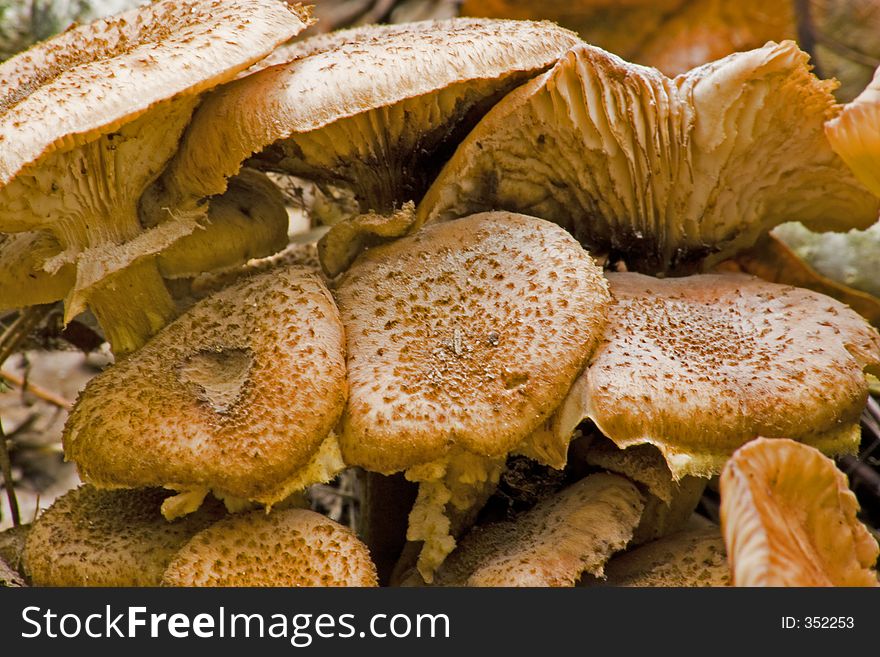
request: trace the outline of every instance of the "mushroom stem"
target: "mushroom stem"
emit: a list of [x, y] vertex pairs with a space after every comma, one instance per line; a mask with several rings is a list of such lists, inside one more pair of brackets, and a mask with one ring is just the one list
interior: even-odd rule
[[89, 304], [114, 352], [117, 356], [131, 353], [145, 344], [149, 338], [172, 320], [178, 311], [159, 273], [154, 259], [132, 265], [96, 287], [92, 291]]

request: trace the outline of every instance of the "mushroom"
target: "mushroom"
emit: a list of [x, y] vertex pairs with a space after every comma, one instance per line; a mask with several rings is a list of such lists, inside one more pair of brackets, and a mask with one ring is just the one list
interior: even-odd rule
[[104, 491], [87, 485], [73, 490], [58, 499], [37, 519], [28, 535], [25, 551], [26, 570], [35, 586], [159, 586], [166, 567], [180, 548], [194, 535], [220, 518], [224, 512], [221, 504], [207, 504], [197, 512], [175, 522], [167, 522], [160, 513], [160, 505], [172, 493], [158, 489]]
[[27, 524], [10, 527], [0, 532], [0, 559], [15, 571], [23, 572], [23, 555], [26, 541], [31, 525]]
[[589, 580], [586, 585], [598, 585], [636, 587], [723, 587], [731, 585], [724, 542], [717, 525], [681, 531], [643, 545], [612, 558], [607, 564], [605, 570], [606, 579], [602, 581]]
[[873, 80], [853, 102], [845, 105], [842, 111], [826, 123], [825, 131], [833, 149], [850, 167], [858, 179], [876, 195], [880, 197], [880, 68], [875, 73]]
[[629, 269], [647, 273], [688, 272], [717, 263], [746, 248], [775, 225], [796, 219], [820, 230], [843, 230], [870, 225], [876, 219], [880, 203], [861, 186], [827, 144], [822, 125], [835, 114], [832, 83], [819, 81], [810, 71], [806, 55], [790, 41], [736, 54], [671, 79], [587, 45], [574, 46], [550, 71], [523, 85], [496, 104], [461, 144], [419, 204], [415, 225], [461, 217], [490, 208], [524, 212], [558, 223], [595, 251], [623, 258]]
[[21, 576], [21, 575], [10, 566], [0, 557], [0, 588], [9, 587], [23, 587], [28, 586]]
[[377, 585], [376, 571], [367, 548], [349, 529], [317, 513], [302, 509], [285, 509], [267, 513], [255, 511], [226, 518], [201, 531], [180, 549], [165, 571], [162, 582], [166, 586], [264, 586], [289, 587], [344, 586], [372, 587]]
[[343, 329], [332, 297], [315, 273], [292, 265], [244, 279], [199, 302], [137, 352], [91, 380], [80, 397], [64, 428], [65, 457], [76, 462], [83, 480], [102, 488], [164, 486], [181, 492], [163, 503], [163, 513], [170, 519], [196, 509], [210, 489], [235, 509], [247, 500], [270, 506], [311, 484], [331, 479], [343, 466], [333, 429], [342, 413], [347, 391]]
[[841, 303], [810, 291], [773, 284], [740, 274], [717, 274], [661, 279], [633, 273], [608, 274], [614, 301], [603, 341], [596, 350], [587, 369], [583, 406], [600, 431], [622, 448], [651, 443], [661, 451], [675, 480], [687, 475], [707, 477], [718, 473], [726, 460], [739, 447], [757, 436], [794, 438], [834, 455], [857, 450], [860, 438], [859, 419], [868, 395], [864, 371], [880, 370], [880, 336], [866, 321]]
[[[446, 157], [485, 111], [508, 91], [548, 67], [579, 39], [572, 33], [548, 23], [455, 19], [446, 21], [370, 27], [315, 37], [273, 56], [274, 67], [263, 68], [212, 93], [195, 114], [177, 155], [140, 204], [146, 216], [161, 214], [161, 207], [189, 216], [204, 198], [223, 192], [227, 181], [249, 157], [250, 165], [353, 188], [363, 212], [392, 213], [409, 200], [417, 201]], [[327, 262], [328, 271], [338, 273], [348, 262]], [[351, 240], [351, 229], [338, 228], [340, 239]], [[399, 234], [409, 227], [407, 223], [394, 229]], [[370, 232], [368, 226], [354, 232]]]
[[740, 448], [730, 459], [721, 475], [721, 522], [730, 564], [732, 582], [736, 586], [878, 586], [877, 573], [873, 570], [880, 548], [871, 533], [857, 518], [858, 502], [848, 486], [846, 477], [832, 461], [813, 448], [788, 439], [770, 440], [759, 438]]
[[157, 176], [173, 154], [202, 92], [233, 77], [308, 25], [308, 11], [280, 0], [159, 0], [151, 4], [89, 25], [77, 26], [5, 62], [0, 69], [0, 232], [44, 232], [52, 236], [63, 250], [42, 264], [46, 272], [53, 275], [67, 265], [76, 268], [75, 282], [64, 303], [67, 321], [89, 305], [100, 321], [115, 351], [121, 355], [137, 348], [176, 313], [153, 256], [196, 229], [204, 213], [166, 212], [146, 230], [139, 219], [137, 205], [142, 192]]
[[[403, 471], [409, 480], [420, 482], [418, 497], [410, 516], [408, 539], [425, 542], [418, 567], [426, 582], [452, 548], [455, 517], [479, 507], [492, 491], [508, 454], [522, 449], [536, 429], [559, 407], [597, 342], [606, 318], [608, 295], [602, 272], [569, 234], [551, 223], [520, 215], [495, 211], [435, 226], [363, 253], [338, 283], [335, 293], [346, 332], [350, 394], [341, 425], [339, 441], [346, 464], [385, 474]], [[560, 436], [563, 445], [550, 451], [564, 451], [571, 434]]]
[[[288, 215], [280, 192], [265, 175], [250, 169], [244, 169], [239, 175], [231, 179], [226, 193], [211, 200], [206, 222], [192, 233], [179, 239], [156, 257], [159, 273], [167, 280], [194, 277], [204, 272], [229, 269], [255, 258], [266, 257], [282, 249], [287, 242]], [[45, 262], [59, 256], [64, 251], [59, 242], [47, 231], [0, 235], [0, 311], [64, 299], [76, 283], [76, 266], [70, 262], [51, 275], [43, 267]]]
[[631, 538], [641, 516], [643, 500], [636, 487], [624, 478], [609, 474], [595, 474], [585, 478], [543, 501], [513, 521], [475, 527], [462, 539], [437, 572], [435, 580], [438, 585], [453, 586], [573, 586], [584, 572], [603, 576], [603, 567], [613, 553], [624, 549]]

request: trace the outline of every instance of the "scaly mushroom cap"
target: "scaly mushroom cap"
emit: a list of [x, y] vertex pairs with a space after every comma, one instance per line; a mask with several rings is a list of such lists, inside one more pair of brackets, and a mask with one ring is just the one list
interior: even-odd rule
[[610, 560], [605, 569], [606, 581], [602, 584], [612, 586], [643, 587], [724, 587], [730, 584], [729, 571], [723, 538], [716, 526], [679, 532], [644, 545]]
[[574, 34], [549, 23], [456, 19], [445, 21], [369, 27], [316, 37], [274, 54], [272, 62], [287, 62], [259, 71], [222, 88], [207, 98], [195, 115], [180, 150], [154, 189], [146, 196], [142, 207], [190, 208], [198, 199], [224, 191], [228, 176], [236, 173], [244, 160], [258, 154], [249, 164], [350, 187], [357, 193], [362, 211], [390, 212], [407, 201], [419, 199], [444, 160], [477, 120], [504, 94], [553, 64], [560, 55], [580, 40]]
[[163, 580], [165, 586], [281, 586], [285, 587], [348, 586], [377, 587], [376, 570], [366, 546], [347, 528], [317, 513], [301, 509], [285, 509], [266, 514], [260, 510], [227, 518], [200, 532], [182, 548], [166, 570]]
[[723, 532], [729, 558], [732, 581], [735, 586], [878, 586], [877, 574], [873, 569], [880, 551], [877, 542], [868, 530], [857, 518], [858, 502], [848, 486], [846, 476], [838, 470], [833, 462], [813, 448], [787, 439], [757, 439], [737, 450], [724, 469], [721, 478], [721, 515]]
[[608, 275], [614, 300], [603, 343], [597, 348], [587, 372], [587, 416], [620, 447], [646, 443], [655, 445], [664, 455], [675, 478], [688, 474], [703, 476], [717, 474], [733, 451], [756, 436], [791, 437], [833, 454], [856, 450], [859, 440], [859, 417], [868, 396], [864, 370], [880, 367], [880, 336], [859, 315], [839, 302], [811, 291], [768, 283], [745, 275], [725, 274], [658, 279], [638, 274], [624, 273]]
[[91, 380], [81, 396], [65, 427], [64, 443], [66, 456], [77, 463], [83, 479], [101, 487], [165, 486], [185, 493], [166, 504], [163, 510], [170, 518], [197, 505], [209, 488], [220, 496], [241, 498], [271, 505], [307, 485], [331, 478], [342, 466], [332, 429], [341, 415], [346, 396], [345, 361], [343, 329], [333, 299], [317, 276], [303, 268], [289, 267], [246, 279], [202, 300], [136, 353]]
[[878, 68], [870, 85], [851, 103], [845, 105], [841, 113], [827, 122], [825, 126], [825, 131], [833, 149], [850, 167], [858, 179], [870, 189], [875, 195], [880, 196], [880, 70]]
[[602, 576], [604, 565], [613, 553], [625, 548], [639, 522], [644, 501], [635, 486], [622, 477], [608, 474], [597, 474], [585, 478], [545, 500], [515, 520], [472, 529], [460, 542], [437, 572], [435, 582], [440, 585], [455, 586], [573, 586], [584, 572]]
[[223, 516], [223, 506], [218, 504], [206, 505], [198, 512], [175, 522], [167, 522], [159, 511], [162, 503], [172, 493], [158, 489], [103, 491], [87, 485], [78, 488], [57, 499], [37, 520], [28, 535], [25, 556], [26, 568], [35, 586], [159, 586], [165, 569], [179, 549], [197, 533]]
[[808, 56], [790, 41], [736, 54], [670, 80], [653, 69], [633, 65], [587, 44], [572, 48], [553, 69], [520, 87], [496, 105], [461, 144], [419, 205], [415, 224], [456, 218], [487, 209], [519, 211], [559, 223], [589, 247], [622, 256], [630, 269], [650, 273], [688, 271], [715, 263], [751, 245], [770, 228], [785, 221], [798, 219], [819, 230], [842, 230], [869, 225], [876, 219], [880, 205], [856, 180], [826, 142], [822, 124], [835, 113], [830, 83], [817, 80], [807, 65]]
[[137, 216], [137, 202], [145, 187], [156, 178], [178, 146], [179, 139], [202, 92], [228, 80], [307, 26], [309, 13], [282, 0], [162, 0], [89, 25], [77, 26], [0, 64], [0, 224], [0, 232], [48, 231], [65, 250], [42, 265], [49, 274], [68, 264], [76, 266], [76, 282], [65, 303], [68, 320], [91, 304], [116, 350], [126, 352], [136, 348], [174, 315], [173, 305], [150, 258], [194, 230], [201, 215], [163, 214], [161, 224], [145, 231]]
[[601, 270], [568, 234], [550, 223], [521, 215], [495, 211], [440, 225], [364, 253], [340, 281], [335, 293], [347, 335], [350, 401], [343, 419], [340, 441], [347, 463], [385, 474], [444, 458], [453, 446], [484, 456], [505, 457], [557, 408], [586, 362], [604, 327], [608, 296]]
[[[411, 513], [408, 540], [425, 542], [418, 567], [425, 580], [454, 546], [450, 516], [459, 519], [484, 503], [498, 479], [507, 454], [526, 446], [534, 432], [562, 402], [601, 334], [608, 302], [606, 281], [587, 253], [561, 228], [535, 218], [496, 211], [433, 227], [364, 253], [338, 283], [336, 295], [346, 332], [350, 398], [341, 425], [340, 443], [346, 463], [384, 474], [405, 470], [408, 480], [420, 482], [419, 496]], [[542, 449], [544, 455], [564, 451], [571, 434], [557, 436], [562, 443]]]

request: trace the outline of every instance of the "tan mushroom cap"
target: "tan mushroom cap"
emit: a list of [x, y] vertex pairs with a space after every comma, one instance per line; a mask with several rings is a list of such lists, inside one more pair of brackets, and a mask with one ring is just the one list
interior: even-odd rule
[[162, 509], [170, 517], [189, 511], [211, 488], [218, 496], [240, 498], [271, 505], [313, 483], [330, 479], [343, 466], [333, 432], [346, 400], [344, 334], [334, 302], [318, 276], [304, 269], [290, 266], [245, 279], [199, 302], [141, 349], [93, 379], [81, 395], [65, 427], [64, 442], [66, 457], [76, 462], [84, 480], [101, 487], [165, 486], [183, 492]]
[[231, 517], [216, 523], [193, 537], [178, 553], [165, 572], [163, 584], [167, 586], [267, 586], [286, 587], [347, 586], [370, 587], [377, 586], [376, 570], [366, 546], [347, 528], [317, 513], [301, 509], [286, 509], [267, 513], [256, 511]]
[[254, 73], [211, 94], [196, 113], [180, 151], [143, 205], [189, 209], [198, 199], [224, 191], [227, 177], [237, 172], [243, 161], [257, 154], [250, 164], [346, 186], [356, 191], [362, 211], [390, 212], [407, 201], [419, 199], [444, 160], [471, 126], [508, 91], [552, 65], [563, 52], [579, 41], [576, 35], [550, 23], [455, 19], [386, 26], [373, 26], [316, 37], [273, 54], [272, 62], [288, 61]]
[[606, 580], [602, 584], [612, 586], [641, 587], [722, 587], [731, 585], [724, 541], [718, 527], [709, 527], [682, 531], [643, 545], [611, 559], [605, 567]]
[[521, 215], [495, 211], [432, 227], [364, 253], [340, 281], [335, 291], [347, 337], [350, 399], [341, 427], [340, 443], [348, 463], [386, 474], [440, 459], [454, 446], [483, 456], [502, 457], [509, 453], [555, 410], [582, 369], [604, 327], [608, 297], [605, 279], [588, 254], [564, 231], [550, 223]]
[[875, 567], [880, 548], [869, 530], [857, 519], [858, 501], [848, 486], [846, 476], [836, 468], [835, 463], [811, 447], [786, 439], [769, 440], [760, 438], [740, 448], [726, 465], [721, 477], [721, 518], [733, 584], [737, 586], [878, 586]]
[[543, 501], [513, 521], [473, 528], [461, 541], [437, 572], [435, 582], [442, 586], [573, 586], [584, 572], [602, 576], [604, 565], [613, 553], [624, 549], [638, 524], [643, 506], [643, 499], [635, 486], [624, 478], [609, 473], [589, 476]]
[[868, 395], [864, 370], [880, 368], [880, 336], [866, 321], [841, 303], [811, 291], [768, 283], [745, 275], [719, 274], [660, 279], [629, 273], [608, 274], [614, 300], [603, 343], [596, 349], [587, 371], [586, 414], [619, 447], [648, 443], [661, 450], [674, 476], [717, 474], [732, 452], [758, 435], [793, 438], [833, 454], [855, 451], [859, 441], [859, 417]]
[[200, 215], [164, 214], [161, 224], [145, 230], [137, 215], [138, 199], [172, 155], [202, 91], [228, 80], [308, 25], [308, 12], [283, 0], [161, 0], [89, 25], [77, 26], [0, 64], [0, 231], [46, 231], [56, 238], [64, 250], [42, 266], [50, 275], [68, 263], [76, 267], [76, 282], [66, 300], [67, 319], [91, 305], [116, 351], [131, 352], [173, 316], [175, 310], [150, 257], [196, 229]]
[[172, 492], [156, 489], [105, 491], [87, 485], [76, 489], [61, 497], [37, 519], [28, 535], [25, 556], [26, 568], [35, 586], [159, 586], [165, 569], [179, 549], [197, 533], [224, 515], [223, 505], [213, 503], [179, 521], [169, 522], [162, 517], [160, 506]]
[[833, 149], [850, 167], [858, 179], [870, 189], [875, 195], [880, 196], [880, 69], [878, 69], [868, 87], [851, 103], [845, 105], [841, 113], [827, 122], [825, 128], [827, 136]]
[[14, 526], [0, 532], [0, 559], [6, 562], [8, 566], [17, 571], [23, 571], [23, 557], [27, 536], [31, 527], [30, 523], [17, 526]]
[[559, 223], [592, 249], [622, 256], [629, 269], [649, 273], [688, 271], [717, 262], [751, 245], [772, 226], [797, 219], [819, 230], [844, 230], [868, 226], [876, 219], [880, 205], [859, 183], [827, 143], [822, 124], [836, 113], [830, 82], [819, 81], [810, 71], [806, 55], [791, 41], [729, 56], [670, 80], [654, 69], [632, 65], [595, 47], [580, 45], [571, 49], [553, 69], [518, 88], [497, 104], [462, 142], [418, 207], [416, 223], [453, 219], [492, 208], [523, 212]]
[[25, 232], [14, 234], [0, 234], [0, 311], [53, 302], [64, 298], [75, 282], [76, 272], [72, 264], [65, 265], [52, 275], [41, 268], [46, 260], [57, 255], [63, 250], [60, 244], [52, 235], [42, 232]]

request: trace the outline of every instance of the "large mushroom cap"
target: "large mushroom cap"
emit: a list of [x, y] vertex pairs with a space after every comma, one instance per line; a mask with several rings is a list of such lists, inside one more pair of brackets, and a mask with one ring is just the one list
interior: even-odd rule
[[317, 37], [278, 51], [270, 61], [279, 62], [222, 88], [208, 98], [198, 110], [180, 150], [151, 194], [146, 197], [142, 207], [189, 207], [198, 199], [224, 191], [228, 176], [236, 173], [244, 160], [256, 154], [249, 164], [349, 187], [356, 192], [362, 211], [390, 212], [407, 201], [419, 199], [444, 160], [474, 124], [505, 93], [546, 68], [580, 39], [574, 34], [549, 23], [456, 19], [445, 21], [367, 27]]
[[599, 338], [604, 323], [608, 295], [601, 271], [573, 239], [557, 226], [534, 218], [498, 212], [473, 216], [458, 222], [435, 226], [363, 254], [338, 284], [336, 296], [347, 335], [350, 401], [343, 419], [340, 441], [347, 462], [387, 474], [444, 457], [454, 445], [477, 454], [503, 457], [534, 430], [559, 405]]
[[[203, 495], [210, 488], [220, 495], [272, 504], [312, 483], [328, 479], [342, 467], [332, 430], [341, 415], [346, 396], [344, 337], [336, 306], [317, 275], [296, 266], [247, 278], [199, 302], [136, 353], [94, 378], [83, 392], [65, 428], [64, 444], [67, 457], [76, 462], [84, 479], [98, 486], [117, 487], [164, 486]], [[169, 502], [165, 510], [171, 517], [177, 513]]]
[[810, 291], [768, 283], [744, 275], [724, 274], [658, 279], [638, 274], [609, 274], [613, 303], [604, 341], [596, 350], [586, 374], [588, 415], [606, 436], [622, 447], [648, 442], [661, 449], [676, 479], [687, 473], [702, 476], [717, 473], [733, 451], [756, 436], [791, 437], [835, 454], [855, 450], [859, 440], [859, 418], [868, 393], [863, 369], [880, 367], [880, 336], [860, 316], [835, 300]]
[[366, 546], [347, 528], [317, 513], [301, 509], [285, 509], [267, 514], [257, 511], [228, 518], [216, 523], [193, 537], [178, 553], [165, 572], [162, 584], [168, 586], [282, 586], [286, 587], [343, 586], [373, 587], [377, 585], [376, 570]]
[[163, 213], [161, 223], [146, 230], [137, 215], [137, 200], [173, 155], [201, 92], [228, 80], [308, 25], [308, 12], [283, 0], [159, 0], [153, 3], [89, 25], [75, 27], [1, 64], [0, 69], [0, 232], [46, 231], [56, 238], [63, 251], [42, 265], [50, 275], [66, 265], [76, 266], [76, 281], [66, 300], [67, 320], [91, 305], [116, 351], [129, 353], [173, 317], [175, 309], [151, 258], [196, 228], [203, 214]]
[[[608, 295], [604, 277], [587, 253], [560, 227], [531, 217], [498, 212], [488, 213], [433, 227], [364, 253], [338, 283], [336, 294], [346, 331], [350, 397], [341, 425], [340, 444], [347, 463], [385, 474], [406, 469], [408, 478], [421, 483], [419, 496], [410, 518], [409, 540], [426, 540], [420, 571], [429, 580], [431, 570], [454, 545], [444, 513], [446, 505], [461, 511], [485, 501], [487, 489], [496, 483], [506, 455], [522, 445], [562, 402], [596, 343], [604, 324]], [[570, 434], [559, 439], [567, 446]]]
[[878, 586], [877, 574], [873, 569], [880, 551], [877, 542], [866, 527], [857, 519], [858, 503], [847, 483], [845, 475], [837, 469], [833, 462], [813, 448], [785, 439], [757, 439], [739, 449], [726, 465], [721, 477], [721, 509], [722, 527], [735, 586]]
[[880, 196], [880, 70], [878, 68], [871, 83], [853, 102], [846, 105], [841, 113], [827, 122], [825, 130], [832, 147], [850, 167], [861, 182], [867, 186], [875, 195]]
[[612, 554], [625, 548], [639, 522], [644, 501], [635, 486], [624, 478], [609, 474], [597, 474], [585, 478], [545, 500], [515, 520], [475, 528], [463, 538], [438, 571], [435, 580], [438, 585], [462, 586], [573, 586], [584, 572], [602, 577], [604, 566]]
[[810, 71], [806, 55], [790, 41], [736, 54], [671, 79], [587, 45], [575, 46], [548, 72], [521, 86], [496, 105], [460, 145], [419, 205], [416, 223], [456, 218], [492, 208], [523, 212], [559, 223], [592, 248], [622, 256], [629, 269], [651, 273], [690, 270], [717, 262], [752, 244], [772, 226], [797, 219], [820, 230], [842, 230], [869, 226], [877, 217], [879, 204], [856, 180], [826, 142], [822, 124], [835, 113], [830, 83], [819, 81]]
[[26, 568], [36, 586], [159, 586], [166, 567], [180, 548], [193, 536], [224, 515], [220, 504], [206, 505], [197, 512], [175, 522], [167, 522], [159, 511], [163, 501], [172, 493], [159, 489], [102, 491], [86, 485], [72, 491], [60, 498], [36, 520], [28, 536], [25, 557]]

